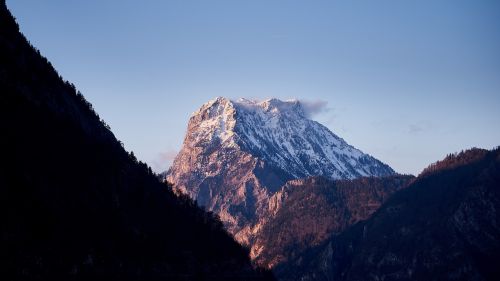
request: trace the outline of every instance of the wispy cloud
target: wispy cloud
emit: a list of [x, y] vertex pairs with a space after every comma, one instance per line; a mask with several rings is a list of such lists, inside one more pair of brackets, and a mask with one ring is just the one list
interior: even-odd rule
[[174, 160], [178, 153], [178, 151], [176, 150], [170, 149], [163, 152], [158, 153], [157, 157], [154, 160], [152, 164], [153, 164], [155, 170], [161, 172], [166, 171], [172, 164]]
[[425, 129], [423, 127], [417, 124], [410, 124], [408, 127], [408, 132], [411, 134], [416, 134], [421, 132]]
[[431, 122], [427, 121], [420, 121], [422, 122], [413, 123], [409, 124], [407, 128], [407, 132], [411, 134], [419, 134], [429, 130], [433, 128], [433, 124]]
[[305, 113], [308, 117], [312, 117], [318, 114], [328, 112], [332, 109], [328, 107], [328, 102], [323, 100], [310, 101], [308, 100], [299, 100], [300, 103]]

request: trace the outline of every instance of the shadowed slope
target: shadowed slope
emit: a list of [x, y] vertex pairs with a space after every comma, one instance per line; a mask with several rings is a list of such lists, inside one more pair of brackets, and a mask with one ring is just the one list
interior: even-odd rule
[[252, 258], [260, 265], [271, 268], [282, 263], [287, 263], [289, 259], [299, 255], [302, 251], [320, 244], [326, 240], [333, 234], [339, 233], [355, 223], [368, 218], [395, 192], [405, 187], [414, 177], [412, 176], [397, 175], [379, 178], [364, 178], [353, 180], [340, 180], [334, 181], [319, 177], [314, 177], [290, 181], [270, 199], [270, 207], [271, 213], [269, 219], [262, 227], [252, 248]]
[[0, 177], [0, 275], [7, 280], [260, 280], [269, 279], [269, 274], [253, 270], [245, 251], [227, 235], [219, 222], [198, 208], [187, 198], [178, 198], [164, 185], [159, 182], [149, 168], [126, 152], [107, 127], [73, 86], [62, 80], [47, 60], [28, 44], [6, 7], [4, 1], [0, 1], [0, 146], [2, 150]]
[[498, 264], [500, 257], [500, 226], [498, 214], [500, 209], [500, 149], [489, 151], [478, 149], [472, 149], [456, 155], [452, 155], [426, 169], [409, 187], [396, 193], [368, 220], [358, 224], [338, 236], [334, 236], [322, 245], [305, 253], [299, 258], [306, 262], [294, 268], [283, 268], [279, 273], [283, 280], [500, 280], [500, 271]]

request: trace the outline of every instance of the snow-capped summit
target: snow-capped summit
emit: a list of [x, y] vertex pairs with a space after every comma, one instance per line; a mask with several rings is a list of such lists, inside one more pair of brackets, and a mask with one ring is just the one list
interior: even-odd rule
[[189, 133], [189, 139], [198, 144], [202, 143], [206, 144], [215, 142], [223, 146], [237, 147], [251, 154], [288, 173], [295, 178], [319, 175], [334, 179], [346, 178], [350, 179], [362, 176], [379, 176], [393, 173], [391, 168], [349, 145], [323, 125], [307, 118], [301, 104], [298, 100], [283, 101], [276, 99], [271, 99], [259, 102], [243, 99], [232, 101], [221, 96], [205, 104], [191, 117]]
[[267, 206], [267, 199], [288, 180], [314, 176], [322, 176], [333, 179], [350, 179], [366, 176], [383, 176], [395, 173], [390, 167], [370, 156], [351, 146], [324, 126], [308, 118], [300, 101], [271, 99], [263, 101], [255, 101], [246, 99], [230, 100], [221, 96], [206, 103], [191, 116], [183, 147], [167, 174], [167, 179], [180, 190], [188, 194], [200, 204], [217, 213], [239, 240], [245, 242], [249, 235], [252, 225]]

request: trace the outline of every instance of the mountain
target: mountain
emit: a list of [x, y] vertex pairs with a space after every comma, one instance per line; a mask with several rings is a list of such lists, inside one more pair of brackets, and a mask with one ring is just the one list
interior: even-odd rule
[[268, 272], [253, 269], [246, 251], [224, 231], [220, 222], [200, 209], [189, 198], [177, 196], [152, 173], [150, 168], [135, 159], [133, 153], [127, 153], [85, 99], [71, 84], [64, 82], [47, 60], [27, 42], [7, 8], [4, 1], [0, 1], [0, 146], [2, 150], [0, 178], [0, 274], [5, 280], [273, 280]]
[[442, 161], [432, 165], [420, 175], [406, 188], [396, 193], [370, 218], [353, 226], [339, 235], [334, 235], [321, 245], [310, 249], [295, 258], [293, 265], [274, 269], [282, 280], [500, 280], [500, 269], [497, 264], [500, 258], [500, 147], [492, 151], [473, 149], [449, 156]]
[[368, 218], [395, 192], [405, 187], [414, 177], [412, 176], [395, 175], [381, 178], [363, 178], [352, 180], [330, 180], [320, 177], [314, 177], [290, 181], [271, 197], [269, 205], [272, 211], [264, 225], [257, 235], [251, 249], [251, 256], [257, 264], [267, 268], [273, 268], [285, 264], [305, 250], [320, 245], [332, 235], [340, 233], [352, 225]]
[[259, 102], [242, 99], [235, 101], [220, 97], [205, 104], [191, 116], [182, 148], [167, 173], [166, 179], [207, 209], [216, 213], [239, 242], [248, 246], [260, 228], [268, 213], [268, 200], [274, 194], [289, 180], [314, 176], [321, 176], [331, 179], [352, 179], [365, 176], [382, 176], [395, 174], [391, 168], [370, 156], [354, 148], [320, 124], [307, 118], [304, 108], [299, 101], [282, 101], [275, 99]]

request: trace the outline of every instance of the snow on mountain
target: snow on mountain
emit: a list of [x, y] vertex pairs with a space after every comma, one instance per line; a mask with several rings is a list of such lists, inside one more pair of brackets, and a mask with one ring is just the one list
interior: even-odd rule
[[188, 132], [196, 135], [196, 142], [200, 143], [213, 141], [220, 142], [222, 146], [233, 147], [238, 147], [289, 173], [293, 178], [301, 178], [309, 176], [320, 175], [335, 179], [351, 179], [363, 176], [378, 176], [392, 174], [393, 172], [391, 168], [351, 146], [324, 126], [307, 118], [300, 102], [296, 100], [283, 101], [276, 99], [272, 99], [260, 102], [243, 99], [233, 101], [220, 97], [203, 105], [194, 115], [201, 115], [203, 118], [198, 130], [194, 132]]
[[332, 179], [352, 179], [365, 176], [382, 176], [394, 174], [393, 170], [387, 165], [351, 146], [324, 126], [308, 118], [300, 101], [271, 99], [263, 101], [240, 99], [235, 101], [220, 97], [206, 103], [191, 116], [183, 146], [167, 174], [167, 180], [196, 200], [201, 205], [218, 214], [229, 230], [241, 242], [248, 244], [253, 232], [258, 231], [259, 222], [268, 210], [268, 198], [282, 186], [286, 181], [311, 176], [322, 176]]

